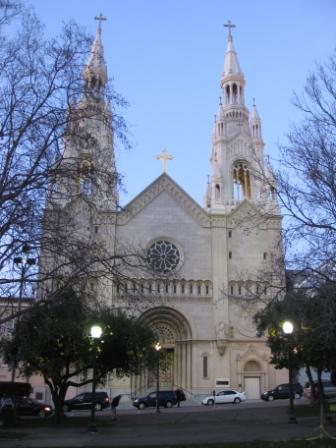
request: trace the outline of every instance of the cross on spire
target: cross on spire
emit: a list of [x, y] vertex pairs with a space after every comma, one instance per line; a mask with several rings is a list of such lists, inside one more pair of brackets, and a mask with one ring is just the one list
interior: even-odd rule
[[229, 19], [227, 23], [223, 25], [224, 27], [228, 28], [229, 34], [228, 32], [228, 36], [231, 40], [232, 37], [231, 30], [231, 28], [233, 28], [235, 27], [234, 23], [233, 25]]
[[101, 30], [101, 23], [102, 21], [106, 21], [108, 19], [101, 14], [103, 13], [100, 13], [99, 16], [95, 16], [95, 18], [94, 19], [98, 21], [99, 21], [99, 23], [98, 28], [100, 32]]
[[166, 162], [173, 159], [173, 156], [168, 153], [167, 149], [163, 149], [163, 151], [159, 154], [156, 157], [157, 160], [161, 160], [162, 162], [162, 167], [163, 173], [166, 173]]

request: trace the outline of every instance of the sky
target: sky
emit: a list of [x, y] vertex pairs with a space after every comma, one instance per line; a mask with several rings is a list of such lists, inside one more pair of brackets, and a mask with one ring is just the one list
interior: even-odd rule
[[234, 44], [246, 82], [245, 91], [246, 106], [250, 108], [254, 97], [262, 122], [262, 130], [266, 153], [277, 163], [279, 157], [278, 146], [286, 142], [285, 136], [293, 122], [300, 122], [301, 116], [291, 103], [294, 91], [301, 93], [307, 77], [315, 68], [317, 63], [325, 63], [336, 47], [336, 0], [88, 0], [25, 0], [25, 4], [31, 6], [45, 25], [47, 34], [58, 35], [64, 22], [74, 20], [94, 36], [98, 24], [93, 18], [101, 12], [107, 19], [102, 26], [106, 63], [116, 91], [128, 101], [130, 107], [124, 112], [130, 131], [131, 150], [116, 148], [117, 168], [124, 177], [124, 190], [121, 194], [121, 205], [125, 205], [159, 176], [162, 172], [162, 164], [156, 157], [165, 147], [175, 158], [167, 163], [167, 173], [191, 196], [202, 205], [210, 168], [211, 140], [212, 125], [221, 93], [219, 84], [227, 42], [227, 31], [222, 25], [229, 20], [237, 26], [232, 30]]

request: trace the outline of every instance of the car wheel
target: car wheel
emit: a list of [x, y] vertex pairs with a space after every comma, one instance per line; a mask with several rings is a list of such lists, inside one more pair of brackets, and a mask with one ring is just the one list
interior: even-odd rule
[[72, 409], [71, 408], [69, 405], [64, 405], [63, 409], [65, 413], [66, 412], [71, 412]]
[[233, 402], [235, 404], [240, 404], [241, 400], [240, 398], [236, 397]]
[[41, 409], [38, 413], [38, 417], [43, 418], [46, 416], [45, 412], [42, 410]]
[[165, 407], [167, 408], [171, 408], [172, 406], [172, 402], [168, 401], [167, 400]]
[[145, 408], [145, 404], [143, 403], [139, 403], [138, 409], [139, 408], [141, 410], [143, 410]]
[[213, 399], [209, 399], [207, 402], [207, 405], [211, 406], [214, 405], [214, 400]]
[[274, 398], [271, 394], [268, 398], [268, 401], [273, 401], [274, 399]]
[[102, 409], [102, 404], [98, 403], [96, 403], [95, 406], [95, 410], [97, 411], [101, 411]]

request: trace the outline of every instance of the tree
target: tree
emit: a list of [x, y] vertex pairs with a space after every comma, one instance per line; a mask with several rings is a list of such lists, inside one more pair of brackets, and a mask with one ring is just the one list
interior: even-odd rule
[[304, 114], [301, 124], [293, 125], [288, 135], [288, 143], [281, 148], [281, 169], [276, 173], [278, 194], [286, 220], [288, 240], [295, 253], [292, 260], [296, 269], [308, 269], [314, 273], [315, 283], [322, 283], [335, 280], [333, 271], [336, 248], [336, 179], [335, 175], [336, 157], [336, 51], [326, 64], [317, 66], [316, 72], [308, 77], [302, 98], [295, 94], [294, 105]]
[[[323, 386], [321, 380], [322, 372], [326, 370], [331, 371], [335, 369], [336, 359], [336, 329], [335, 325], [336, 313], [336, 299], [333, 284], [325, 284], [315, 295], [307, 294], [299, 290], [289, 292], [283, 299], [272, 302], [255, 316], [259, 335], [267, 334], [267, 341], [272, 353], [271, 361], [279, 368], [288, 367], [288, 358], [289, 342], [293, 348], [292, 359], [294, 368], [306, 367], [307, 375], [313, 387], [314, 384], [311, 368], [317, 369], [320, 396], [323, 396]], [[294, 330], [290, 341], [284, 336], [281, 323], [285, 320], [291, 320], [294, 325]]]
[[[154, 334], [143, 323], [131, 317], [127, 317], [119, 311], [104, 309], [95, 312], [87, 306], [86, 301], [72, 290], [68, 288], [62, 295], [40, 307], [33, 307], [17, 321], [12, 337], [1, 341], [1, 349], [5, 360], [8, 364], [19, 363], [20, 372], [24, 375], [41, 374], [50, 390], [55, 407], [55, 413], [57, 417], [62, 416], [64, 399], [69, 386], [79, 387], [92, 382], [92, 375], [87, 374], [95, 362], [97, 382], [103, 381], [108, 373], [123, 375], [135, 372], [146, 363], [150, 363], [153, 355]], [[96, 346], [94, 341], [89, 336], [89, 328], [93, 322], [99, 322], [103, 329], [103, 334]]]
[[[46, 216], [45, 209], [46, 199], [54, 178], [58, 173], [63, 160], [64, 138], [72, 138], [78, 113], [76, 106], [84, 91], [82, 70], [88, 57], [92, 39], [73, 23], [65, 25], [59, 37], [47, 39], [43, 33], [43, 27], [38, 19], [18, 2], [3, 0], [0, 4], [0, 25], [3, 32], [10, 23], [17, 33], [3, 33], [0, 42], [0, 247], [0, 298], [18, 295], [22, 285], [36, 284], [55, 277], [60, 268], [69, 266], [68, 272], [73, 271], [68, 281], [72, 284], [75, 277], [102, 276], [109, 271], [111, 277], [118, 276], [119, 271], [110, 268], [121, 264], [110, 262], [114, 258], [120, 262], [126, 255], [98, 251], [94, 244], [79, 238], [70, 240], [63, 237], [69, 222], [56, 220], [48, 222], [48, 231], [52, 238], [46, 238]], [[37, 265], [23, 270], [13, 270], [13, 260], [21, 255], [27, 246], [31, 249], [31, 257], [40, 258], [42, 247], [59, 256], [60, 265], [44, 270], [40, 268], [37, 276]], [[117, 109], [126, 103], [121, 96], [115, 93], [112, 86], [108, 84], [104, 93], [112, 104], [111, 124], [115, 137], [128, 145], [126, 124]], [[1, 322], [11, 319], [18, 314], [10, 306], [2, 309]], [[73, 168], [68, 165], [66, 172], [61, 172], [64, 178], [76, 176]], [[83, 254], [94, 254], [83, 263]], [[49, 300], [52, 296], [49, 291], [48, 298], [40, 296], [41, 300]], [[86, 140], [89, 136], [76, 135]], [[21, 25], [12, 21], [21, 19]], [[111, 173], [99, 173], [111, 177]], [[92, 111], [92, 120], [97, 118]], [[119, 181], [116, 173], [114, 182]], [[59, 288], [54, 288], [56, 296]]]

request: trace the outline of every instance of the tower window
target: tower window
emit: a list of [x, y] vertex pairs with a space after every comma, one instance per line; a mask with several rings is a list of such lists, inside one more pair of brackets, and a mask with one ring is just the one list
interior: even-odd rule
[[267, 252], [264, 252], [263, 255], [263, 259], [266, 260], [267, 258]]
[[220, 200], [220, 185], [216, 184], [215, 189], [215, 200]]
[[93, 165], [91, 161], [87, 160], [83, 160], [80, 164], [79, 169], [79, 181], [80, 191], [89, 197], [92, 193], [92, 189], [93, 189], [92, 183]]
[[240, 285], [238, 288], [238, 294], [241, 295], [242, 291], [242, 289]]
[[232, 252], [230, 250], [229, 255], [229, 259], [232, 259]]
[[230, 292], [232, 296], [234, 293], [234, 289], [232, 285], [230, 288]]
[[232, 176], [233, 182], [233, 195], [235, 200], [241, 200], [244, 198], [251, 198], [250, 173], [246, 163], [239, 162], [234, 165], [233, 170]]
[[229, 230], [228, 235], [229, 238], [233, 237], [232, 236], [232, 232], [233, 231]]

